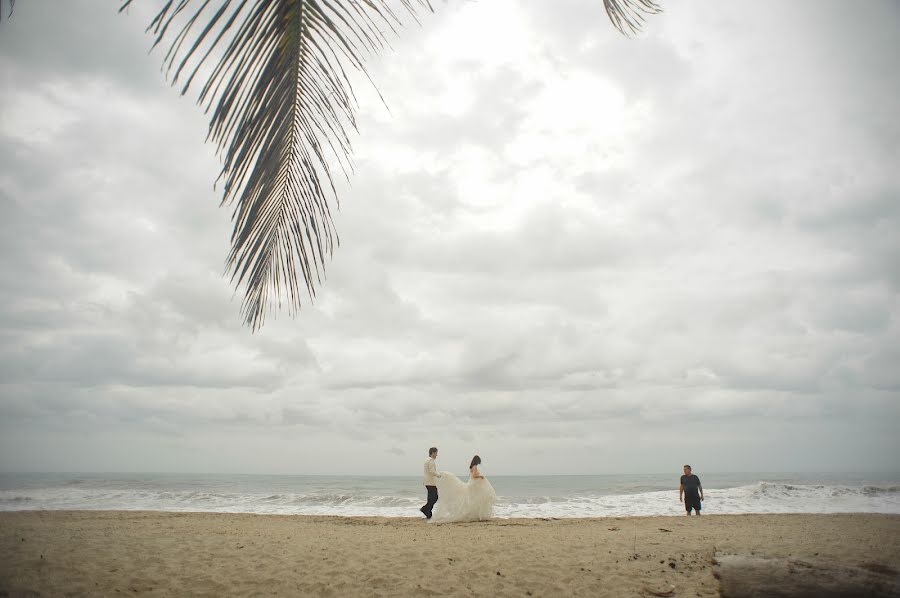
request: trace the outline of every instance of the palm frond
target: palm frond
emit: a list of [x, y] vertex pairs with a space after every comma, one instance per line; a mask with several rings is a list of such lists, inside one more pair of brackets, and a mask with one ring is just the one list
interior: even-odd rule
[[[323, 275], [325, 255], [330, 255], [339, 240], [332, 221], [330, 200], [337, 201], [332, 168], [333, 158], [346, 176], [351, 167], [347, 123], [354, 128], [356, 103], [347, 73], [351, 68], [365, 73], [363, 58], [381, 50], [400, 19], [383, 0], [168, 0], [147, 27], [155, 36], [154, 47], [171, 36], [163, 65], [174, 86], [185, 76], [181, 92], [185, 94], [198, 74], [208, 77], [199, 94], [198, 103], [212, 113], [208, 137], [215, 143], [224, 163], [220, 176], [224, 181], [223, 205], [234, 205], [232, 247], [226, 263], [233, 283], [245, 289], [241, 310], [245, 323], [255, 330], [263, 324], [268, 310], [286, 300], [292, 314], [299, 310], [304, 293], [312, 300]], [[428, 0], [401, 0], [402, 7], [412, 15], [418, 6], [432, 10]], [[214, 67], [206, 61], [218, 50]], [[133, 0], [124, 0], [119, 11], [125, 10]]]
[[[363, 59], [382, 49], [401, 22], [386, 0], [167, 0], [146, 29], [155, 35], [154, 48], [168, 38], [170, 43], [162, 64], [173, 85], [184, 79], [181, 94], [187, 93], [197, 75], [206, 77], [197, 101], [211, 116], [208, 138], [215, 142], [224, 164], [219, 178], [224, 180], [223, 205], [233, 205], [233, 231], [227, 265], [233, 283], [244, 291], [241, 310], [245, 323], [255, 330], [264, 323], [267, 312], [286, 301], [291, 314], [300, 309], [304, 293], [312, 301], [323, 276], [325, 255], [331, 255], [339, 239], [333, 224], [330, 201], [339, 206], [332, 170], [333, 159], [346, 177], [351, 169], [351, 147], [346, 125], [355, 128], [356, 102], [347, 73], [351, 68], [366, 74]], [[638, 31], [646, 15], [661, 11], [654, 0], [603, 0], [612, 24], [625, 35]], [[429, 0], [393, 0], [414, 18], [417, 8], [432, 9]], [[121, 0], [120, 13], [134, 0]]]
[[[9, 4], [9, 11], [6, 18], [10, 18], [12, 16], [15, 4], [15, 0], [8, 0]], [[2, 8], [3, 0], [0, 0], [0, 20], [2, 20]]]
[[604, 6], [611, 22], [622, 34], [628, 36], [639, 32], [645, 20], [645, 15], [659, 14], [662, 10], [654, 0], [604, 0]]

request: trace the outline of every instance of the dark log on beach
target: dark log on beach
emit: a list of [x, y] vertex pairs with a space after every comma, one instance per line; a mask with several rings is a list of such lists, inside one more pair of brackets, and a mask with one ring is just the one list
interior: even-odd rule
[[900, 573], [892, 567], [883, 564], [871, 563], [854, 566], [846, 566], [823, 561], [777, 558], [768, 558], [740, 555], [717, 555], [714, 574], [720, 583], [720, 594], [722, 598], [747, 598], [764, 596], [775, 598], [900, 598]]

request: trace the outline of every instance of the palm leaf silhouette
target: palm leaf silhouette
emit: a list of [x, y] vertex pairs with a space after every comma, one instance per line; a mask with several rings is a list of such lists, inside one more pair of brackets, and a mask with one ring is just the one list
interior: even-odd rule
[[[354, 113], [356, 105], [346, 69], [355, 68], [365, 73], [364, 58], [386, 45], [385, 30], [390, 31], [401, 22], [385, 1], [291, 0], [168, 0], [147, 28], [156, 36], [154, 46], [172, 36], [163, 64], [174, 86], [184, 78], [181, 94], [187, 93], [198, 73], [206, 76], [197, 102], [212, 112], [208, 138], [215, 142], [224, 164], [219, 178], [224, 180], [223, 205], [234, 205], [232, 247], [226, 263], [234, 284], [245, 289], [241, 310], [245, 323], [255, 330], [263, 324], [270, 307], [285, 300], [292, 313], [299, 309], [304, 293], [312, 299], [322, 278], [325, 255], [330, 255], [338, 241], [333, 224], [329, 199], [336, 200], [333, 168], [349, 171], [350, 149], [347, 125], [355, 127]], [[418, 7], [432, 9], [426, 0], [400, 0], [404, 9], [411, 13]], [[217, 62], [212, 66], [206, 62], [218, 48]], [[127, 9], [133, 0], [124, 0], [119, 11]]]
[[604, 0], [604, 6], [608, 16], [615, 27], [625, 35], [633, 34], [639, 32], [643, 25], [646, 15], [658, 14], [662, 10], [654, 0]]
[[[155, 35], [154, 48], [169, 37], [170, 43], [163, 64], [174, 86], [184, 78], [181, 94], [187, 93], [196, 76], [206, 77], [197, 102], [212, 114], [208, 134], [222, 157], [223, 205], [234, 205], [231, 250], [226, 261], [233, 285], [245, 288], [241, 309], [243, 320], [254, 331], [263, 325], [267, 312], [286, 301], [291, 314], [298, 312], [304, 293], [312, 301], [323, 276], [325, 255], [331, 255], [339, 239], [333, 225], [330, 202], [339, 205], [334, 183], [334, 164], [347, 175], [350, 164], [351, 147], [346, 125], [356, 128], [355, 117], [356, 104], [347, 71], [352, 68], [366, 74], [364, 59], [383, 48], [401, 22], [386, 0], [167, 0], [146, 29]], [[639, 30], [646, 15], [661, 11], [654, 0], [602, 0], [612, 24], [626, 36]], [[413, 17], [418, 9], [432, 10], [429, 0], [393, 0], [394, 4]], [[120, 13], [130, 6], [134, 0], [121, 0]], [[15, 0], [9, 0], [11, 15]]]
[[[14, 9], [15, 1], [16, 0], [8, 0], [9, 2], [9, 11], [7, 17], [11, 17]], [[2, 19], [2, 0], [0, 0], [0, 19]]]

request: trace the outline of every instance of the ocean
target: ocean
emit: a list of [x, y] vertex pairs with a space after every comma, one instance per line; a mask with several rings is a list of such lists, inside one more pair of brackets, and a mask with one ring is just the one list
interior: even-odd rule
[[[155, 473], [0, 473], [0, 510], [130, 510], [228, 512], [352, 516], [420, 517], [418, 509], [426, 500], [420, 477], [189, 474]], [[704, 514], [765, 513], [824, 513], [855, 512], [900, 514], [900, 474], [796, 473], [699, 473], [705, 491]], [[560, 518], [609, 516], [684, 515], [678, 499], [679, 471], [671, 474], [585, 475], [573, 476], [488, 476], [498, 495], [496, 517]]]

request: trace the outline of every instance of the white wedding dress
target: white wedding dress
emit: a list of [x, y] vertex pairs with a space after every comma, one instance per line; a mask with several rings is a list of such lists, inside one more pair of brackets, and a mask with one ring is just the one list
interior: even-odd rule
[[436, 481], [439, 497], [433, 511], [431, 522], [454, 522], [477, 521], [489, 519], [493, 516], [493, 506], [497, 499], [496, 493], [486, 477], [470, 478], [468, 482], [464, 482], [450, 472], [441, 472], [441, 476]]

